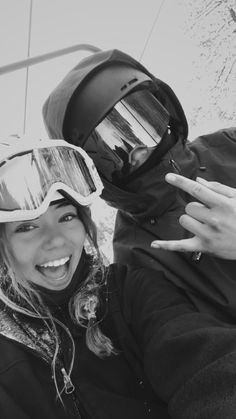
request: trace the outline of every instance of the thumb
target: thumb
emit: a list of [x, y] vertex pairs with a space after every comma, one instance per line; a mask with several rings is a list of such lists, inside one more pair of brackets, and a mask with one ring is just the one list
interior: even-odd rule
[[198, 237], [194, 236], [194, 237], [188, 239], [176, 240], [166, 241], [158, 240], [154, 241], [151, 243], [151, 247], [159, 249], [172, 251], [187, 252], [203, 251], [203, 249], [201, 241]]

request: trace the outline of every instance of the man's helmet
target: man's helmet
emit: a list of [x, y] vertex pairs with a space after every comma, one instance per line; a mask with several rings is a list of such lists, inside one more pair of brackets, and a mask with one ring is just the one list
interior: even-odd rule
[[99, 52], [81, 61], [64, 79], [51, 95], [45, 104], [43, 111], [45, 123], [48, 129], [49, 135], [55, 138], [55, 131], [62, 130], [64, 139], [69, 142], [80, 146], [90, 155], [103, 179], [115, 184], [122, 184], [123, 179], [127, 181], [142, 163], [146, 161], [153, 152], [161, 158], [177, 139], [185, 139], [187, 135], [187, 123], [181, 105], [169, 86], [154, 77], [139, 63], [127, 55], [117, 50], [105, 52]]

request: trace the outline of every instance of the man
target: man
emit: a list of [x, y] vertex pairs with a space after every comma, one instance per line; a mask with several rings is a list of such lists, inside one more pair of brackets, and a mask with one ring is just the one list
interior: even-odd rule
[[62, 81], [50, 95], [43, 108], [44, 119], [50, 136], [54, 138], [64, 137], [67, 141], [83, 147], [93, 159], [104, 183], [103, 198], [112, 206], [118, 209], [114, 235], [114, 256], [116, 262], [144, 266], [164, 271], [168, 279], [187, 293], [189, 298], [200, 311], [208, 311], [229, 322], [234, 322], [236, 317], [235, 284], [235, 262], [221, 259], [198, 252], [168, 252], [150, 247], [151, 242], [155, 240], [182, 240], [193, 236], [179, 224], [178, 220], [190, 198], [187, 193], [179, 191], [165, 181], [165, 176], [169, 171], [194, 179], [198, 176], [225, 183], [231, 187], [236, 187], [236, 128], [222, 130], [213, 134], [202, 136], [191, 143], [187, 141], [188, 127], [183, 109], [172, 89], [165, 83], [155, 77], [144, 67], [131, 57], [117, 50], [112, 50], [95, 54], [81, 61]]

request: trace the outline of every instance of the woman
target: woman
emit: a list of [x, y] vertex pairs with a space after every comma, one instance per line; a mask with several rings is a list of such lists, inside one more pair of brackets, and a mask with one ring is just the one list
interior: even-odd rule
[[[0, 295], [1, 300], [0, 353], [0, 401], [1, 417], [8, 418], [90, 418], [168, 418], [167, 407], [154, 393], [149, 383], [145, 384], [145, 375], [141, 360], [141, 351], [125, 320], [124, 312], [129, 312], [128, 299], [121, 297], [124, 292], [129, 296], [132, 291], [126, 284], [127, 278], [137, 286], [142, 278], [142, 273], [119, 267], [103, 268], [97, 244], [95, 227], [90, 217], [89, 206], [103, 189], [93, 164], [83, 151], [62, 141], [37, 141], [33, 143], [19, 138], [11, 143], [1, 144], [0, 188], [1, 254], [2, 277]], [[93, 255], [87, 254], [84, 249], [86, 237], [89, 242], [89, 248], [93, 250]]]
[[[30, 142], [20, 139], [11, 144], [6, 141], [0, 145], [0, 244], [1, 265], [0, 296], [0, 404], [1, 419], [64, 419], [68, 418], [97, 419], [168, 419], [201, 419], [216, 418], [233, 419], [235, 408], [234, 374], [236, 333], [235, 329], [197, 311], [184, 294], [165, 279], [161, 272], [145, 269], [114, 265], [103, 268], [96, 240], [96, 230], [90, 217], [89, 206], [102, 190], [101, 182], [91, 161], [84, 151], [59, 140]], [[90, 255], [85, 251], [87, 238], [94, 254]]]

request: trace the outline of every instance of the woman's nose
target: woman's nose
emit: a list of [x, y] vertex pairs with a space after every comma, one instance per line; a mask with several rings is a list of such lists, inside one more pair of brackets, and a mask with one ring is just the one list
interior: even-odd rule
[[44, 248], [49, 249], [60, 247], [64, 245], [65, 243], [65, 239], [62, 233], [59, 228], [52, 227], [48, 227], [45, 229], [44, 236], [44, 241], [43, 239]]

